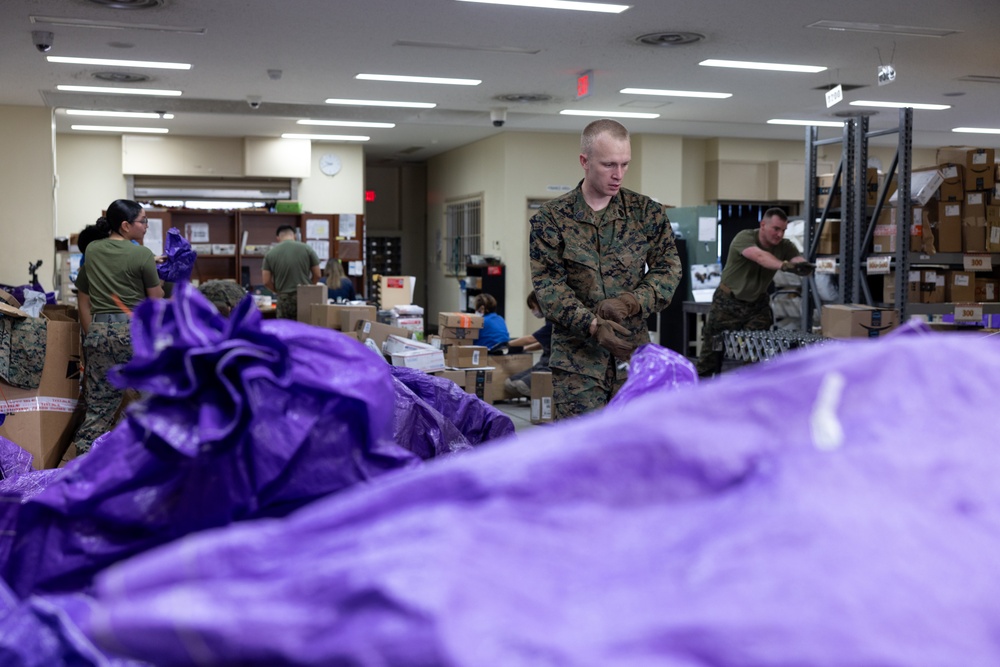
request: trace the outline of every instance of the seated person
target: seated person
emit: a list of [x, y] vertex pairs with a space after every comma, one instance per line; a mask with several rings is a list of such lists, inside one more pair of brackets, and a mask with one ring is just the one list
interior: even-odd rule
[[484, 346], [491, 350], [498, 346], [507, 344], [510, 337], [505, 321], [496, 311], [497, 305], [496, 299], [491, 294], [483, 293], [476, 297], [474, 303], [475, 311], [483, 316], [484, 324], [479, 336], [472, 344], [479, 346]]
[[246, 296], [247, 292], [242, 286], [232, 280], [209, 280], [199, 285], [199, 291], [214, 305], [221, 315], [228, 317], [235, 306]]
[[327, 263], [325, 272], [326, 276], [325, 282], [328, 288], [328, 298], [335, 301], [343, 299], [347, 301], [354, 300], [356, 296], [352, 280], [348, 277], [344, 275], [343, 268], [340, 260], [331, 258]]
[[[538, 361], [531, 367], [506, 379], [504, 383], [507, 390], [511, 393], [530, 398], [531, 392], [531, 373], [537, 371], [547, 371], [551, 345], [552, 327], [551, 322], [545, 321], [544, 325], [532, 334], [509, 341], [509, 347], [523, 347], [524, 351], [542, 350], [542, 354]], [[535, 293], [531, 292], [527, 298], [527, 304], [536, 318], [543, 318]]]

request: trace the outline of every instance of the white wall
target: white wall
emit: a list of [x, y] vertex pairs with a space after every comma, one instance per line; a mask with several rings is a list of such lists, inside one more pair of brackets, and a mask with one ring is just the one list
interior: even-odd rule
[[42, 258], [44, 263], [38, 277], [46, 289], [52, 289], [54, 269], [54, 240], [55, 235], [53, 178], [54, 170], [52, 118], [48, 109], [31, 107], [0, 106], [0, 153], [3, 157], [2, 177], [0, 181], [0, 199], [4, 204], [0, 209], [0, 225], [3, 241], [0, 245], [0, 283], [18, 285], [26, 283], [29, 277], [28, 264]]
[[127, 193], [126, 180], [122, 173], [122, 145], [120, 136], [102, 136], [83, 134], [56, 134], [58, 184], [56, 193], [57, 205], [57, 235], [67, 237], [80, 231], [86, 226], [94, 223], [101, 214], [114, 200], [125, 197]]
[[[304, 211], [316, 213], [344, 213], [363, 214], [365, 181], [364, 148], [359, 145], [317, 143], [312, 144], [312, 171], [310, 177], [302, 180], [299, 191], [299, 200], [302, 204]], [[334, 176], [326, 176], [319, 171], [319, 157], [326, 152], [337, 154], [342, 159], [342, 170]]]

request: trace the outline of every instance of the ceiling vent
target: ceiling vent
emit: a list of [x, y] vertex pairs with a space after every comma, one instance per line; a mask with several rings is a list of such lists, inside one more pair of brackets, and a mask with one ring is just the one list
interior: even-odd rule
[[680, 46], [696, 43], [704, 40], [705, 36], [701, 34], [692, 32], [681, 32], [670, 31], [645, 34], [635, 38], [634, 41], [639, 44], [649, 46], [663, 47]]
[[503, 94], [495, 96], [493, 100], [515, 104], [525, 104], [547, 102], [552, 101], [552, 96], [547, 94], [525, 94], [514, 93], [510, 94]]
[[99, 5], [106, 8], [115, 9], [150, 9], [159, 7], [163, 5], [166, 0], [87, 0], [93, 4]]
[[94, 73], [92, 77], [101, 81], [119, 83], [141, 83], [150, 81], [151, 77], [147, 75], [127, 72], [103, 71]]

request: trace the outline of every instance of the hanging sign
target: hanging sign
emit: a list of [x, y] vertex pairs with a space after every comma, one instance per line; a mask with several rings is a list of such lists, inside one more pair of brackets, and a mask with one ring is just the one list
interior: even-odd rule
[[843, 89], [841, 84], [839, 84], [825, 93], [826, 100], [826, 107], [829, 108], [835, 105], [843, 100]]
[[892, 65], [879, 65], [877, 69], [877, 75], [878, 85], [881, 86], [894, 82], [896, 78], [896, 71]]

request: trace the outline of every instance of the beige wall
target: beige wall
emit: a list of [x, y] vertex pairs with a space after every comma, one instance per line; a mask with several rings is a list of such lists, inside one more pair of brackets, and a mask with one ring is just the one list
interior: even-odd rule
[[[365, 181], [364, 148], [358, 145], [315, 143], [312, 146], [311, 177], [302, 180], [299, 191], [299, 199], [305, 211], [317, 213], [344, 213], [363, 214]], [[326, 152], [335, 153], [342, 159], [342, 170], [334, 176], [326, 176], [319, 171], [319, 157]]]
[[58, 184], [56, 193], [57, 205], [57, 235], [67, 237], [80, 231], [87, 225], [94, 223], [111, 202], [126, 196], [126, 180], [122, 173], [122, 145], [120, 136], [101, 136], [82, 134], [56, 134]]
[[26, 283], [29, 277], [28, 264], [42, 258], [44, 264], [38, 275], [45, 288], [51, 289], [54, 268], [55, 200], [53, 189], [54, 160], [52, 121], [49, 109], [30, 107], [0, 106], [0, 154], [4, 157], [3, 176], [0, 180], [0, 199], [5, 203], [0, 209], [0, 225], [3, 241], [0, 245], [0, 283], [18, 285]]

